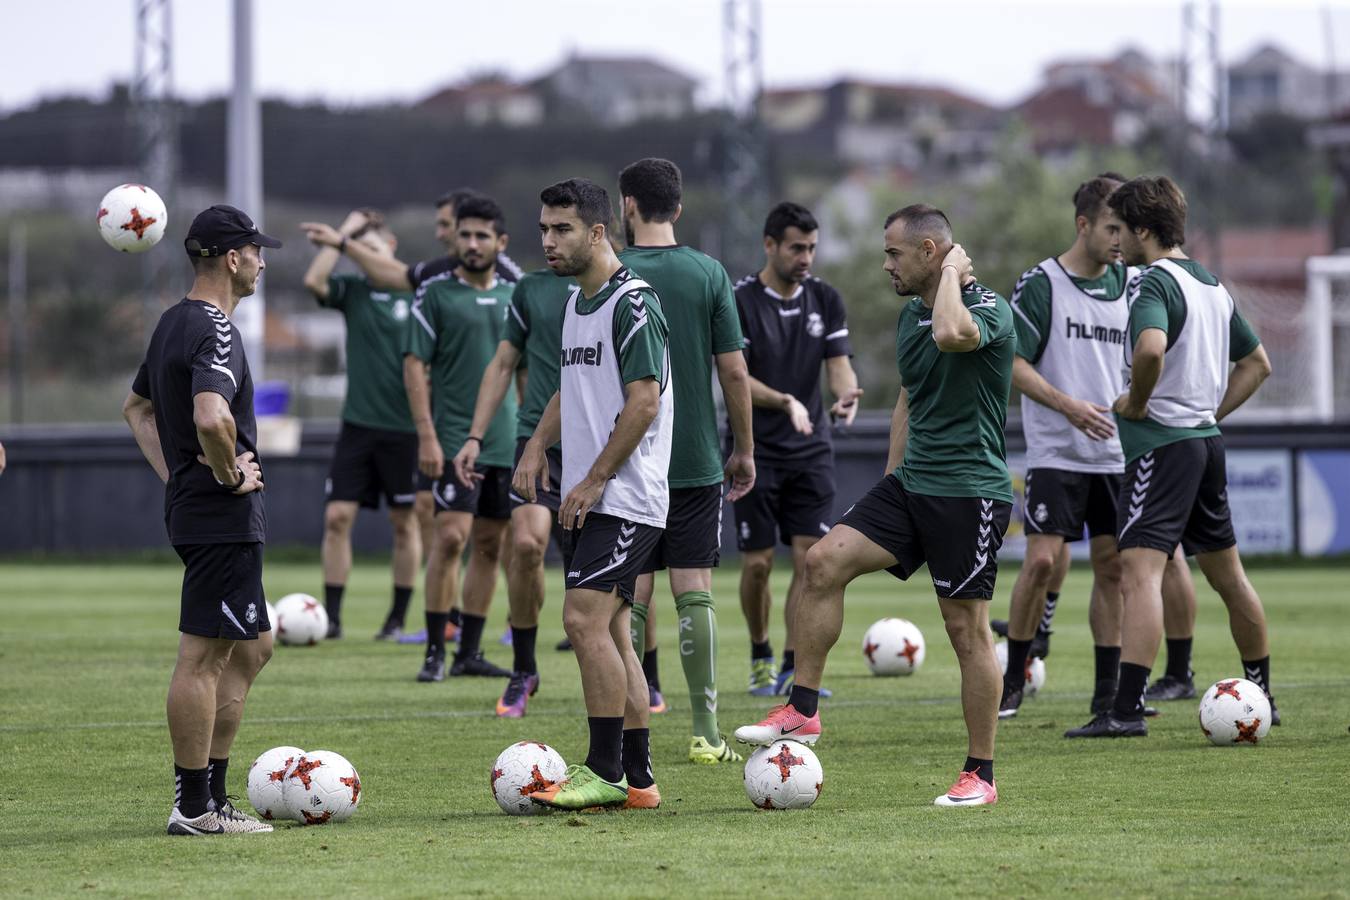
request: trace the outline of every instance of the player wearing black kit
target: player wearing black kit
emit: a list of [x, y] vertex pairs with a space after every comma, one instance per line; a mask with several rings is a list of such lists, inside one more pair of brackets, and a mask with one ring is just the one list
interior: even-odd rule
[[186, 297], [162, 315], [122, 411], [142, 452], [165, 486], [165, 517], [169, 539], [185, 565], [180, 612], [180, 644], [166, 704], [175, 764], [175, 802], [166, 828], [171, 835], [271, 832], [273, 828], [234, 809], [225, 790], [229, 752], [250, 686], [273, 652], [262, 582], [262, 544], [265, 534], [261, 468], [256, 458], [253, 386], [239, 333], [229, 317], [243, 297], [253, 294], [264, 267], [260, 248], [281, 246], [280, 242], [260, 232], [243, 212], [224, 205], [209, 208], [194, 219], [185, 242], [196, 276]]

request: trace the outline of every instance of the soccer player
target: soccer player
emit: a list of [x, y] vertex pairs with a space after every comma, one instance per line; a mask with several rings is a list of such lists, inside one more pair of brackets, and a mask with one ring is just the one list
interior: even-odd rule
[[[1090, 708], [1094, 714], [1109, 707], [1115, 696], [1120, 653], [1120, 569], [1115, 540], [1116, 504], [1125, 462], [1107, 405], [1123, 388], [1123, 374], [1119, 360], [1128, 314], [1125, 292], [1130, 272], [1120, 260], [1121, 223], [1106, 204], [1106, 198], [1126, 179], [1110, 171], [1084, 182], [1074, 193], [1076, 239], [1064, 253], [1042, 261], [1021, 275], [1011, 298], [1018, 344], [1012, 379], [1022, 395], [1022, 421], [1027, 443], [1025, 504], [1026, 556], [1011, 594], [1009, 622], [991, 624], [997, 633], [1001, 624], [1009, 640], [1000, 718], [1015, 717], [1022, 703], [1028, 657], [1048, 655], [1052, 618], [1068, 564], [1067, 543], [1089, 535], [1093, 581], [1088, 617], [1095, 644], [1095, 686]], [[1179, 587], [1172, 604], [1194, 601], [1184, 557], [1176, 556], [1169, 584]]]
[[[1066, 737], [1145, 736], [1144, 694], [1163, 631], [1161, 586], [1166, 565], [1180, 541], [1228, 607], [1231, 631], [1243, 662], [1245, 676], [1271, 694], [1269, 649], [1262, 603], [1244, 571], [1237, 548], [1227, 500], [1224, 442], [1217, 424], [1249, 398], [1270, 372], [1270, 363], [1258, 339], [1219, 280], [1184, 253], [1186, 204], [1182, 191], [1170, 178], [1137, 177], [1114, 190], [1107, 202], [1124, 224], [1120, 242], [1126, 264], [1146, 267], [1129, 285], [1129, 314], [1125, 348], [1130, 371], [1127, 388], [1112, 404], [1127, 465], [1118, 508], [1117, 545], [1121, 556], [1124, 612], [1119, 688], [1112, 707], [1082, 727], [1068, 731]], [[1272, 725], [1280, 722], [1272, 698]]]
[[185, 298], [162, 314], [122, 411], [144, 456], [164, 484], [168, 538], [186, 567], [181, 596], [178, 655], [168, 692], [167, 713], [175, 766], [175, 802], [166, 827], [170, 836], [271, 832], [272, 826], [239, 812], [227, 798], [226, 779], [230, 752], [251, 684], [271, 656], [273, 644], [262, 584], [262, 547], [265, 536], [262, 471], [256, 457], [253, 388], [241, 336], [229, 317], [243, 298], [252, 295], [265, 266], [261, 248], [280, 248], [281, 242], [260, 232], [246, 214], [233, 207], [217, 204], [197, 215], [184, 242], [196, 276]]
[[[481, 379], [469, 435], [486, 433], [522, 364], [528, 374], [516, 421], [516, 445], [514, 461], [518, 463], [546, 405], [558, 390], [563, 308], [577, 284], [556, 276], [547, 269], [525, 275], [515, 286], [507, 310], [504, 334]], [[535, 652], [540, 611], [545, 599], [545, 554], [561, 500], [557, 489], [562, 473], [561, 448], [556, 445], [547, 449], [548, 485], [538, 484], [532, 501], [511, 491], [511, 554], [506, 568], [514, 665], [510, 680], [495, 709], [498, 717], [519, 718], [525, 714], [529, 698], [537, 691], [540, 683]], [[471, 480], [482, 451], [481, 442], [466, 439], [452, 460], [456, 476], [462, 484]]]
[[[741, 280], [735, 288], [738, 313], [745, 340], [745, 355], [752, 378], [756, 480], [754, 489], [734, 504], [741, 563], [740, 600], [751, 640], [750, 694], [762, 697], [788, 693], [791, 687], [795, 661], [793, 620], [803, 586], [806, 553], [829, 529], [835, 495], [831, 439], [820, 387], [820, 362], [835, 400], [829, 418], [851, 425], [862, 393], [850, 361], [851, 352], [844, 303], [836, 290], [810, 272], [819, 236], [818, 223], [808, 209], [787, 201], [771, 209], [764, 224], [765, 263], [760, 271]], [[793, 569], [784, 607], [785, 638], [782, 668], [778, 670], [769, 638], [770, 582], [775, 546], [780, 541], [791, 548]]]
[[844, 589], [857, 576], [883, 569], [904, 580], [927, 563], [945, 625], [960, 667], [962, 704], [969, 740], [967, 757], [955, 786], [934, 801], [938, 806], [975, 806], [998, 802], [992, 763], [1001, 682], [987, 616], [997, 574], [997, 554], [1010, 518], [1012, 495], [1003, 435], [1015, 345], [1011, 308], [1005, 299], [973, 280], [969, 258], [953, 240], [948, 218], [934, 206], [914, 205], [893, 212], [885, 221], [885, 268], [899, 297], [912, 297], [902, 308], [897, 327], [897, 359], [902, 386], [892, 419], [887, 475], [807, 553], [804, 588], [796, 611], [797, 671], [786, 705], [774, 708], [765, 720], [736, 730], [737, 740], [764, 745], [784, 737], [813, 744], [821, 735], [817, 696], [826, 657], [842, 629]]
[[403, 386], [401, 346], [413, 296], [407, 293], [374, 291], [365, 276], [332, 274], [345, 247], [358, 242], [373, 251], [392, 258], [398, 242], [378, 212], [366, 210], [348, 217], [339, 230], [345, 240], [336, 247], [321, 244], [302, 282], [321, 306], [342, 312], [346, 326], [347, 391], [342, 414], [342, 425], [328, 478], [322, 551], [325, 603], [329, 618], [328, 638], [342, 637], [341, 606], [351, 565], [351, 534], [360, 505], [377, 510], [384, 496], [393, 532], [393, 596], [391, 608], [375, 639], [397, 639], [403, 628], [422, 554], [418, 524], [413, 511], [417, 465], [417, 437]]
[[[730, 500], [739, 500], [753, 485], [755, 476], [749, 383], [731, 280], [717, 260], [676, 242], [674, 226], [681, 213], [682, 177], [679, 168], [667, 159], [645, 158], [628, 165], [620, 174], [621, 211], [628, 246], [619, 256], [620, 261], [664, 298], [662, 309], [668, 321], [675, 417], [669, 476], [670, 500], [665, 528], [638, 581], [636, 600], [632, 609], [634, 648], [649, 669], [655, 667], [655, 648], [645, 654], [647, 612], [652, 598], [656, 571], [667, 567], [678, 620], [678, 646], [691, 704], [692, 730], [688, 759], [710, 765], [742, 759], [720, 734], [717, 718], [717, 629], [711, 570], [719, 563], [724, 480], [731, 482]], [[733, 447], [723, 466], [712, 384], [714, 362], [728, 412]]]
[[584, 764], [570, 766], [565, 781], [530, 796], [538, 803], [570, 809], [610, 806], [656, 808], [661, 800], [650, 769], [647, 684], [630, 636], [630, 613], [636, 579], [665, 526], [669, 501], [668, 479], [673, 425], [673, 405], [666, 322], [656, 292], [619, 262], [607, 238], [612, 212], [606, 190], [584, 179], [568, 179], [543, 190], [540, 224], [545, 260], [558, 277], [574, 278], [579, 286], [568, 300], [563, 319], [560, 385], [523, 450], [512, 487], [526, 501], [534, 500], [538, 482], [547, 483], [547, 449], [562, 440], [563, 472], [559, 518], [567, 536], [564, 624], [579, 663], [590, 732], [590, 748]]
[[[470, 432], [479, 383], [501, 339], [512, 286], [496, 277], [496, 258], [508, 241], [502, 209], [488, 197], [475, 197], [461, 203], [457, 220], [457, 252], [459, 263], [454, 270], [429, 279], [418, 289], [404, 343], [404, 383], [418, 434], [418, 463], [421, 473], [432, 480], [436, 509], [436, 526], [426, 574], [427, 656], [418, 681], [441, 681], [445, 673], [445, 629], [458, 585], [461, 554], [468, 543], [473, 547], [464, 575], [463, 608], [459, 647], [450, 668], [450, 675], [508, 677], [511, 673], [485, 660], [480, 641], [496, 583], [496, 571], [511, 513], [509, 495], [512, 458], [512, 427], [516, 409], [515, 396], [508, 397], [483, 433]], [[470, 480], [460, 481], [445, 460], [467, 441], [479, 442], [481, 451]], [[428, 399], [428, 368], [432, 384]]]

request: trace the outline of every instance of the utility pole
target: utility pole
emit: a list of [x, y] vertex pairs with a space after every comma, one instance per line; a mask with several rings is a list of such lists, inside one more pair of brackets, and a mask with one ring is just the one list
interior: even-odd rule
[[1207, 267], [1221, 276], [1222, 262], [1220, 243], [1223, 219], [1223, 196], [1226, 164], [1228, 159], [1227, 134], [1229, 125], [1227, 72], [1222, 60], [1220, 44], [1220, 17], [1218, 0], [1186, 0], [1182, 10], [1182, 36], [1178, 78], [1178, 105], [1181, 121], [1178, 165], [1184, 180], [1183, 185], [1208, 244]]
[[[226, 191], [228, 202], [250, 216], [259, 230], [265, 230], [263, 205], [260, 112], [254, 81], [254, 5], [252, 0], [233, 0], [233, 77], [228, 106], [227, 129], [227, 180]], [[257, 292], [236, 307], [234, 320], [241, 334], [254, 384], [263, 381], [265, 368], [265, 281], [260, 281]]]
[[[137, 144], [138, 178], [164, 198], [172, 222], [181, 207], [175, 209], [178, 137], [173, 85], [172, 0], [133, 0], [135, 20], [135, 66], [131, 94]], [[167, 301], [171, 274], [175, 268], [182, 269], [182, 257], [171, 253], [154, 252], [143, 254], [144, 280], [142, 311], [143, 331], [147, 342]]]
[[16, 218], [11, 222], [9, 234], [8, 295], [9, 339], [10, 422], [19, 425], [24, 420], [24, 389], [27, 342], [26, 313], [27, 285], [27, 237], [26, 226], [22, 218]]
[[724, 87], [726, 108], [724, 120], [721, 167], [723, 196], [722, 234], [719, 257], [733, 273], [755, 265], [756, 251], [760, 244], [762, 218], [767, 212], [768, 192], [765, 142], [760, 114], [760, 102], [763, 89], [762, 32], [762, 0], [723, 0]]

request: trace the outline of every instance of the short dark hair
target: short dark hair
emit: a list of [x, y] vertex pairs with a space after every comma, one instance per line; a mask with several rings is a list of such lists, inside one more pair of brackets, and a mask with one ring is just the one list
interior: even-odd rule
[[1108, 197], [1114, 190], [1127, 180], [1124, 176], [1111, 170], [1100, 174], [1082, 183], [1073, 194], [1073, 201], [1075, 209], [1075, 217], [1083, 216], [1094, 223], [1102, 211]]
[[481, 196], [480, 192], [468, 187], [461, 187], [445, 193], [438, 197], [434, 205], [438, 209], [443, 206], [451, 205], [452, 211], [457, 210], [458, 206], [466, 200], [472, 197]]
[[817, 221], [809, 210], [795, 202], [783, 201], [772, 208], [765, 220], [763, 235], [777, 241], [782, 240], [788, 228], [795, 227], [804, 233], [809, 233], [818, 230], [819, 226]]
[[889, 228], [895, 221], [903, 221], [907, 234], [914, 233], [920, 238], [932, 238], [935, 243], [950, 242], [952, 238], [952, 231], [949, 219], [939, 208], [926, 204], [912, 204], [891, 213], [885, 220], [884, 228]]
[[571, 178], [546, 187], [540, 194], [541, 201], [545, 206], [561, 208], [574, 208], [578, 216], [587, 227], [602, 224], [609, 228], [612, 217], [612, 210], [607, 190], [586, 178]]
[[663, 158], [643, 158], [629, 165], [622, 170], [619, 177], [619, 188], [622, 197], [634, 197], [640, 216], [646, 222], [669, 222], [674, 218], [681, 202], [682, 192], [682, 173], [676, 164]]
[[1163, 248], [1182, 246], [1185, 242], [1185, 226], [1187, 206], [1184, 194], [1176, 183], [1166, 176], [1148, 177], [1141, 176], [1130, 180], [1119, 186], [1108, 198], [1109, 205], [1131, 230], [1148, 229]]
[[502, 235], [506, 233], [506, 224], [503, 211], [499, 205], [491, 198], [481, 194], [474, 194], [460, 202], [455, 208], [456, 219], [475, 218], [491, 222], [497, 235]]

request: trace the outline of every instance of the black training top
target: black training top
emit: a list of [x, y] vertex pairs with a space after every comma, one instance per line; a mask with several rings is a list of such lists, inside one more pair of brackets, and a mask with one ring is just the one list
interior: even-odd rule
[[131, 390], [152, 402], [162, 451], [169, 471], [165, 500], [165, 518], [170, 541], [173, 545], [264, 541], [266, 525], [262, 491], [236, 496], [216, 481], [211, 468], [196, 459], [202, 452], [194, 422], [194, 395], [208, 391], [220, 394], [228, 403], [237, 431], [235, 455], [256, 451], [256, 426], [253, 407], [254, 390], [239, 331], [216, 305], [186, 298], [162, 314]]
[[750, 375], [772, 388], [792, 395], [806, 407], [815, 426], [812, 436], [799, 434], [785, 411], [756, 407], [752, 413], [756, 460], [795, 467], [813, 466], [829, 455], [831, 448], [826, 410], [821, 395], [821, 362], [828, 358], [851, 355], [845, 309], [838, 291], [815, 276], [808, 277], [791, 296], [785, 298], [763, 284], [756, 273], [743, 278], [734, 288]]
[[[450, 272], [459, 266], [460, 262], [458, 258], [452, 255], [448, 255], [418, 262], [407, 267], [407, 278], [414, 292], [425, 282], [436, 276]], [[523, 271], [517, 263], [504, 253], [499, 253], [496, 262], [496, 275], [500, 280], [511, 283], [517, 283], [523, 276]]]

